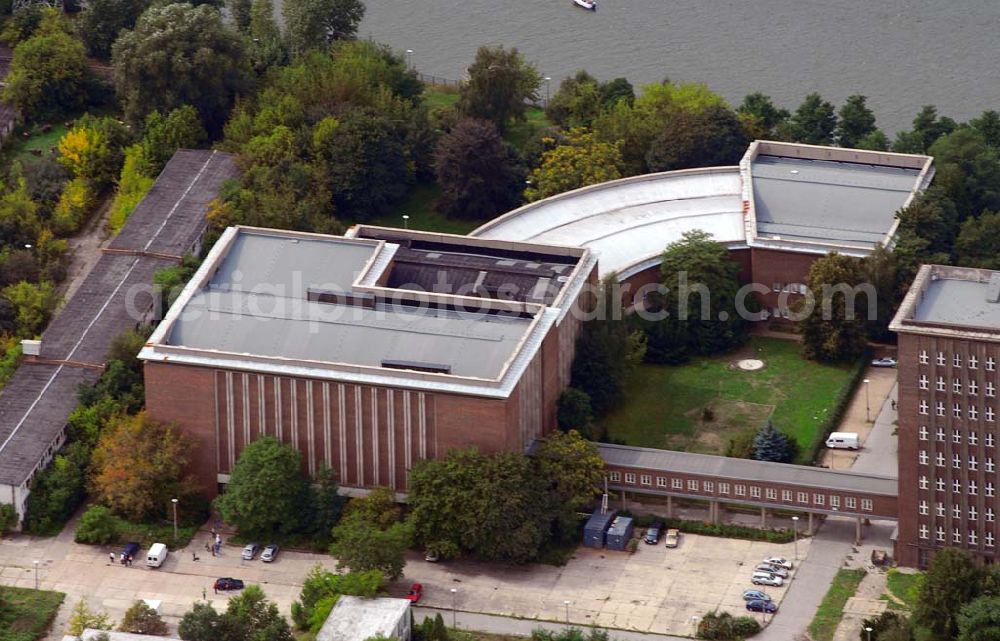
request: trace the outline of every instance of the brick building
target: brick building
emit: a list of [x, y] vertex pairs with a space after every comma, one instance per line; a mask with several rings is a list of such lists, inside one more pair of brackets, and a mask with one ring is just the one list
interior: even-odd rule
[[901, 564], [925, 568], [933, 551], [943, 547], [957, 547], [970, 550], [986, 563], [992, 563], [1000, 540], [997, 517], [1000, 512], [997, 428], [1000, 346], [1000, 271], [926, 265], [921, 268], [890, 327], [898, 334], [899, 435], [899, 521], [898, 556]]
[[214, 496], [248, 442], [270, 434], [302, 451], [306, 473], [314, 474], [323, 464], [335, 470], [343, 487], [363, 489], [385, 484], [404, 492], [413, 462], [472, 445], [485, 452], [524, 451], [533, 440], [555, 428], [556, 399], [568, 383], [579, 319], [568, 312], [595, 277], [597, 264], [588, 250], [360, 226], [348, 238], [239, 227], [227, 230], [139, 355], [145, 362], [147, 409], [156, 420], [177, 423], [196, 438], [194, 469], [204, 490]]

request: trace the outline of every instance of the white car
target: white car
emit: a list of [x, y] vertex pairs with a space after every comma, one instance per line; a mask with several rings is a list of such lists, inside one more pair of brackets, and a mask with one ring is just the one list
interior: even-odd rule
[[792, 562], [782, 557], [770, 557], [763, 559], [762, 563], [768, 564], [774, 566], [781, 567], [790, 570], [793, 568]]
[[768, 572], [755, 571], [752, 577], [752, 583], [755, 585], [763, 585], [775, 587], [779, 587], [783, 585], [783, 579], [780, 577]]
[[889, 357], [885, 357], [876, 359], [870, 362], [873, 367], [886, 367], [891, 368], [897, 366], [897, 360], [893, 358]]
[[784, 579], [788, 577], [788, 572], [785, 568], [765, 563], [761, 563], [755, 568], [755, 572], [765, 572], [773, 574]]

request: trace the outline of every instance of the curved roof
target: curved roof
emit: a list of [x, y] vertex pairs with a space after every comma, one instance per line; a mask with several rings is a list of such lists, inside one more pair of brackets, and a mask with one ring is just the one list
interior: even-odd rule
[[699, 229], [708, 233], [718, 242], [743, 244], [746, 240], [740, 167], [735, 166], [684, 170], [643, 175], [599, 184], [556, 195], [521, 207], [487, 223], [469, 235], [483, 238], [526, 241], [586, 247], [598, 254], [601, 277], [614, 272], [622, 279], [658, 261], [666, 245], [679, 239], [685, 231]]

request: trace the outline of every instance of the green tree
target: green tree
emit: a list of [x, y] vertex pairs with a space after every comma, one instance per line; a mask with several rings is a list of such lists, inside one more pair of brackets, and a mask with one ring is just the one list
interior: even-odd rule
[[590, 127], [594, 118], [604, 109], [604, 99], [597, 79], [584, 70], [580, 70], [574, 75], [563, 80], [556, 92], [548, 102], [545, 109], [546, 116], [553, 123], [561, 128], [568, 129], [579, 127]]
[[121, 31], [133, 29], [140, 15], [150, 6], [149, 0], [89, 0], [85, 9], [80, 16], [80, 34], [90, 55], [103, 60], [110, 59], [112, 51], [112, 46]]
[[990, 269], [1000, 269], [1000, 213], [994, 213], [985, 210], [980, 216], [967, 218], [962, 224], [955, 245], [958, 265]]
[[77, 120], [75, 126], [60, 139], [58, 147], [60, 155], [58, 160], [71, 171], [75, 177], [84, 180], [88, 189], [95, 194], [100, 193], [109, 186], [119, 174], [124, 160], [123, 149], [130, 139], [130, 134], [127, 128], [116, 119], [108, 116], [99, 117], [86, 114]]
[[143, 151], [150, 164], [149, 170], [156, 176], [178, 149], [199, 147], [206, 141], [207, 136], [196, 109], [189, 105], [184, 105], [171, 111], [165, 117], [155, 110], [145, 118], [142, 144]]
[[961, 608], [957, 618], [958, 632], [957, 641], [995, 641], [1000, 638], [1000, 597], [992, 596], [984, 596], [976, 599]]
[[937, 171], [933, 185], [953, 202], [962, 218], [977, 215], [985, 209], [993, 211], [1000, 210], [1000, 150], [989, 146], [977, 131], [967, 127], [958, 129], [937, 139], [927, 152], [934, 157]]
[[205, 127], [209, 132], [218, 132], [236, 97], [248, 87], [248, 70], [241, 39], [224, 25], [218, 11], [210, 6], [195, 6], [179, 3], [154, 6], [140, 16], [133, 30], [123, 32], [113, 46], [114, 85], [127, 120], [140, 124], [151, 111], [166, 113], [187, 104], [196, 108]]
[[459, 111], [469, 117], [491, 120], [502, 132], [512, 120], [525, 120], [526, 102], [537, 100], [537, 91], [543, 81], [534, 66], [526, 62], [516, 48], [508, 50], [501, 46], [489, 47], [479, 47], [475, 60], [468, 70], [468, 80], [460, 86]]
[[300, 510], [308, 491], [307, 482], [301, 472], [301, 454], [292, 446], [281, 443], [273, 437], [265, 437], [247, 445], [234, 466], [226, 492], [216, 499], [215, 505], [224, 520], [237, 526], [241, 532], [248, 534], [266, 534], [274, 532], [292, 533], [302, 526], [305, 516]]
[[17, 311], [16, 322], [16, 335], [22, 338], [33, 338], [40, 335], [59, 301], [59, 296], [51, 282], [45, 281], [38, 283], [32, 283], [23, 281], [3, 288], [0, 292], [0, 296], [13, 304]]
[[753, 456], [754, 460], [784, 463], [792, 463], [797, 453], [796, 442], [775, 428], [770, 418], [765, 425], [755, 435], [753, 443]]
[[914, 609], [913, 616], [915, 622], [926, 628], [938, 639], [953, 639], [959, 634], [959, 615], [962, 607], [971, 602], [978, 596], [983, 573], [969, 552], [955, 548], [944, 548], [935, 552], [924, 578]]
[[243, 629], [243, 636], [234, 638], [233, 641], [241, 640], [252, 641], [293, 641], [293, 636], [286, 620], [281, 615], [276, 604], [268, 600], [259, 585], [249, 585], [237, 595], [230, 598], [224, 618], [237, 622], [238, 626]]
[[803, 309], [801, 313], [810, 312], [799, 322], [803, 339], [803, 353], [808, 358], [820, 361], [850, 361], [861, 355], [866, 345], [866, 324], [869, 318], [866, 307], [871, 305], [874, 292], [859, 287], [864, 281], [860, 263], [857, 259], [835, 253], [831, 253], [815, 261], [809, 270], [808, 283], [811, 294], [801, 303], [806, 306], [811, 302], [813, 306], [812, 310]]
[[248, 47], [251, 64], [258, 75], [263, 75], [267, 70], [286, 65], [289, 58], [288, 46], [274, 18], [273, 0], [253, 0], [251, 5], [249, 29], [250, 40]]
[[249, 31], [251, 20], [252, 4], [252, 0], [225, 0], [225, 3], [234, 24], [239, 32], [246, 33]]
[[384, 529], [356, 512], [346, 515], [337, 526], [333, 528], [333, 541], [330, 548], [330, 554], [338, 559], [338, 569], [349, 568], [352, 572], [381, 571], [389, 580], [395, 580], [402, 576], [405, 563], [405, 552], [412, 543], [413, 533], [412, 525], [406, 522], [396, 522]]
[[954, 204], [937, 189], [933, 187], [925, 193], [915, 198], [911, 204], [897, 213], [898, 223], [898, 238], [894, 252], [897, 260], [900, 282], [909, 283], [922, 263], [950, 264], [952, 251], [959, 228], [959, 216]]
[[178, 625], [178, 634], [184, 641], [230, 641], [229, 630], [223, 630], [220, 614], [214, 608], [210, 602], [196, 601], [190, 610], [185, 613]]
[[118, 522], [106, 507], [98, 505], [93, 505], [83, 514], [74, 534], [74, 541], [78, 543], [106, 545], [116, 540], [119, 534]]
[[18, 524], [19, 520], [19, 516], [13, 505], [9, 504], [0, 504], [0, 537], [14, 529]]
[[894, 336], [888, 327], [897, 310], [908, 284], [901, 282], [897, 254], [878, 244], [869, 255], [861, 260], [861, 269], [863, 276], [863, 281], [872, 285], [877, 301], [876, 314], [874, 318], [868, 318], [866, 324], [866, 333], [869, 339], [878, 342], [890, 342]]
[[543, 153], [541, 165], [530, 173], [530, 184], [524, 195], [530, 202], [582, 187], [617, 179], [622, 177], [623, 162], [621, 153], [617, 144], [597, 141], [592, 133], [582, 129], [574, 129], [567, 133], [563, 142], [552, 149]]
[[855, 142], [855, 146], [860, 149], [876, 151], [888, 151], [891, 145], [887, 136], [880, 130], [876, 129]]
[[790, 122], [790, 132], [795, 142], [818, 145], [827, 145], [832, 144], [837, 122], [834, 106], [825, 100], [817, 93], [810, 93], [792, 116]]
[[876, 119], [874, 113], [866, 104], [867, 98], [862, 95], [853, 95], [848, 97], [845, 103], [838, 112], [838, 119], [834, 135], [838, 145], [842, 147], [856, 148], [859, 142], [876, 131], [875, 123]]
[[347, 499], [339, 494], [336, 472], [323, 464], [313, 480], [312, 499], [313, 534], [322, 540], [329, 536], [332, 529], [339, 521]]
[[84, 45], [64, 31], [59, 18], [50, 15], [42, 23], [35, 35], [16, 45], [2, 94], [3, 100], [13, 105], [31, 121], [41, 121], [63, 113], [69, 113], [80, 109], [87, 101], [86, 89], [89, 77]]
[[590, 437], [594, 417], [589, 395], [578, 389], [570, 387], [563, 391], [558, 400], [557, 421], [560, 428], [565, 431], [573, 429], [577, 430], [581, 433]]
[[[869, 641], [869, 633], [871, 641], [912, 641], [913, 637], [909, 620], [904, 616], [891, 610], [887, 610], [879, 615], [862, 621], [859, 633], [859, 641]], [[871, 632], [866, 632], [865, 628], [871, 628]]]
[[290, 46], [293, 54], [300, 55], [312, 49], [324, 50], [334, 41], [354, 38], [358, 27], [365, 13], [365, 7], [361, 0], [285, 0], [282, 5], [282, 13], [287, 29]]
[[973, 128], [983, 139], [990, 146], [996, 148], [1000, 148], [1000, 114], [995, 110], [987, 110], [982, 113], [980, 117], [969, 121], [969, 126]]
[[375, 597], [380, 590], [385, 576], [378, 570], [356, 573], [334, 573], [324, 569], [321, 565], [315, 565], [304, 580], [299, 599], [292, 604], [291, 609], [293, 620], [300, 631], [310, 628], [310, 620], [318, 618], [313, 616], [316, 606], [322, 601], [334, 600], [341, 595], [359, 596], [369, 598]]
[[125, 613], [117, 631], [139, 634], [165, 636], [168, 632], [168, 627], [156, 611], [150, 607], [143, 601], [137, 600]]
[[682, 111], [664, 123], [661, 132], [652, 142], [647, 155], [647, 166], [651, 172], [691, 168], [738, 164], [748, 144], [742, 127], [735, 113], [725, 106], [712, 106], [700, 111]]
[[577, 535], [575, 525], [577, 521], [576, 514], [601, 494], [604, 475], [604, 462], [593, 442], [585, 440], [575, 429], [567, 432], [554, 432], [540, 441], [531, 458], [531, 462], [536, 474], [544, 483], [541, 494], [550, 502], [547, 509], [555, 537], [565, 542], [573, 540]]
[[442, 194], [438, 207], [448, 216], [477, 219], [491, 219], [499, 214], [514, 208], [519, 202], [525, 178], [525, 171], [516, 150], [502, 139], [494, 124], [487, 120], [463, 119], [439, 140], [435, 156], [435, 171]]
[[71, 636], [75, 636], [79, 637], [83, 632], [87, 628], [99, 630], [111, 630], [115, 626], [106, 613], [100, 613], [90, 610], [85, 600], [81, 598], [73, 609], [67, 625], [67, 634]]
[[746, 95], [737, 109], [737, 113], [744, 125], [744, 129], [750, 139], [772, 139], [777, 137], [777, 131], [780, 126], [787, 122], [790, 117], [788, 110], [776, 107], [770, 97], [759, 92]]
[[921, 154], [926, 153], [934, 142], [939, 138], [955, 130], [957, 124], [950, 118], [938, 116], [936, 108], [931, 105], [925, 105], [913, 120], [913, 130], [898, 132], [892, 147], [895, 152]]

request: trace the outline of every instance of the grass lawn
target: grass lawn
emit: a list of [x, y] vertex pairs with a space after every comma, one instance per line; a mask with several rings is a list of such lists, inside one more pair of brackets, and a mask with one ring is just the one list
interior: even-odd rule
[[[523, 150], [524, 145], [538, 132], [552, 125], [545, 116], [544, 108], [536, 107], [528, 107], [525, 121], [512, 124], [505, 133], [504, 138], [518, 149]], [[433, 85], [427, 86], [423, 94], [424, 104], [430, 111], [439, 108], [453, 107], [457, 104], [459, 97], [457, 88], [449, 86], [441, 86]]]
[[866, 574], [865, 569], [840, 569], [834, 578], [832, 584], [823, 599], [808, 629], [809, 633], [814, 641], [831, 641], [838, 625], [843, 615], [843, 609], [848, 599], [854, 595], [860, 583]]
[[437, 184], [418, 184], [411, 192], [408, 198], [393, 211], [388, 214], [372, 219], [369, 223], [373, 225], [401, 228], [405, 225], [401, 215], [405, 214], [409, 216], [408, 225], [411, 229], [464, 235], [486, 222], [485, 220], [470, 220], [450, 218], [435, 209], [435, 205], [440, 195], [440, 190]]
[[427, 85], [423, 94], [424, 103], [428, 110], [433, 110], [438, 108], [453, 107], [458, 102], [459, 96], [457, 87], [441, 85]]
[[41, 639], [45, 637], [65, 596], [62, 592], [45, 591], [11, 587], [0, 587], [0, 601], [3, 605], [0, 609], [0, 641], [25, 641]]
[[[602, 420], [609, 438], [629, 445], [713, 454], [723, 453], [729, 438], [747, 427], [757, 428], [770, 417], [778, 428], [796, 439], [802, 452], [806, 452], [816, 432], [843, 387], [849, 382], [850, 366], [825, 365], [802, 359], [798, 342], [753, 336], [746, 346], [730, 354], [708, 358], [699, 358], [681, 366], [641, 365], [630, 380], [624, 404]], [[742, 371], [730, 366], [735, 359], [748, 357], [761, 358], [767, 367], [755, 372]], [[702, 413], [708, 407], [715, 416], [706, 421]]]
[[42, 133], [40, 124], [33, 126], [28, 130], [32, 135], [28, 138], [24, 138], [20, 131], [11, 138], [11, 156], [13, 160], [22, 161], [34, 157], [33, 150], [40, 150], [42, 156], [49, 155], [51, 147], [57, 147], [60, 139], [64, 136], [67, 130], [63, 123], [53, 123], [51, 128], [48, 132]]
[[896, 569], [890, 569], [887, 576], [887, 591], [905, 604], [906, 608], [912, 611], [915, 605], [923, 578], [923, 573], [904, 573], [900, 572]]
[[177, 540], [173, 536], [173, 523], [132, 523], [119, 518], [117, 520], [119, 530], [118, 543], [138, 542], [144, 550], [156, 542], [161, 542], [165, 544], [172, 550], [180, 549], [188, 545], [198, 531], [198, 526], [179, 526]]

